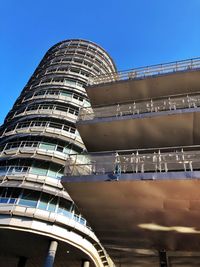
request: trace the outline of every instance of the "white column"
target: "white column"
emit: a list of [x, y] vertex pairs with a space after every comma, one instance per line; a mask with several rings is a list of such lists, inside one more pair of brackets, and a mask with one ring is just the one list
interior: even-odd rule
[[55, 259], [56, 252], [57, 250], [58, 242], [56, 241], [51, 241], [49, 247], [49, 248], [45, 261], [44, 267], [53, 267]]
[[85, 260], [83, 261], [82, 262], [82, 267], [89, 267], [90, 266], [90, 262], [86, 260]]

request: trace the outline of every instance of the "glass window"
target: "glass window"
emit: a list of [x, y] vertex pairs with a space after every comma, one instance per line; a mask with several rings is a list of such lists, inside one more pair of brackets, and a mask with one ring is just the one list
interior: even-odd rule
[[0, 203], [8, 203], [9, 198], [0, 198]]
[[44, 193], [43, 192], [39, 202], [38, 207], [40, 209], [46, 210], [47, 208], [48, 203], [49, 199], [49, 195]]
[[32, 207], [36, 207], [37, 206], [37, 202], [40, 195], [40, 192], [27, 190], [24, 190], [24, 191], [20, 200], [19, 199], [19, 204]]
[[68, 92], [63, 92], [62, 90], [61, 95], [71, 97], [72, 95], [72, 93]]
[[65, 199], [60, 199], [59, 204], [58, 213], [59, 213], [70, 218], [72, 217], [72, 213], [70, 211], [72, 207], [72, 202]]
[[5, 189], [4, 187], [1, 197], [6, 197], [4, 198], [8, 197], [7, 198], [11, 197], [11, 194], [13, 190], [13, 188], [10, 188], [6, 187]]
[[54, 178], [59, 178], [63, 176], [63, 174], [59, 173], [57, 172], [59, 171], [48, 170], [48, 172], [47, 176]]
[[55, 212], [58, 199], [58, 197], [54, 197], [52, 196], [49, 202], [47, 209], [48, 211]]
[[69, 211], [71, 210], [73, 202], [70, 201], [66, 199], [60, 199], [59, 203], [59, 207]]
[[13, 204], [18, 200], [14, 198], [10, 198], [8, 203], [11, 204]]
[[22, 190], [19, 188], [14, 188], [12, 192], [12, 198], [18, 198]]
[[35, 167], [31, 167], [30, 172], [30, 173], [38, 175], [46, 175], [47, 174], [47, 170], [45, 169]]
[[55, 150], [56, 146], [56, 145], [48, 143], [41, 143], [39, 146], [39, 148], [47, 150]]
[[7, 170], [7, 168], [5, 167], [0, 167], [0, 175], [4, 175]]

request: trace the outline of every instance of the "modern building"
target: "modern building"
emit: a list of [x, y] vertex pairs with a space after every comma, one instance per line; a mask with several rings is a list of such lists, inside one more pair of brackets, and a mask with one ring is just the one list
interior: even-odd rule
[[[112, 262], [96, 236], [84, 217], [80, 213], [70, 196], [61, 184], [60, 180], [63, 175], [66, 162], [70, 154], [83, 153], [85, 146], [77, 130], [75, 125], [80, 108], [89, 106], [89, 101], [85, 89], [88, 79], [102, 74], [111, 73], [116, 71], [115, 65], [109, 55], [100, 46], [88, 41], [75, 39], [61, 42], [49, 49], [13, 106], [0, 129], [0, 252], [0, 267], [33, 267], [37, 266], [54, 267], [68, 266], [72, 267], [85, 266], [96, 266], [100, 267], [113, 266]], [[85, 157], [80, 158], [80, 164], [84, 163]]]
[[69, 156], [62, 183], [78, 206], [80, 210], [90, 223], [95, 232], [111, 257], [116, 267], [169, 267], [191, 267], [200, 265], [200, 58], [193, 59], [139, 68], [124, 72], [116, 72], [100, 75], [90, 80], [90, 85], [86, 89], [92, 107], [85, 107], [81, 110], [77, 127], [88, 153], [85, 153], [85, 163], [80, 162], [83, 155]]

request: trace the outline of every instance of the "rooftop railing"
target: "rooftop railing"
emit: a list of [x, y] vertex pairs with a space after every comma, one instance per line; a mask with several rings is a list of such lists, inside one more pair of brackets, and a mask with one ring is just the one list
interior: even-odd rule
[[124, 151], [112, 152], [98, 153], [87, 155], [87, 161], [83, 164], [79, 164], [79, 156], [83, 157], [83, 155], [74, 155], [73, 158], [67, 160], [65, 171], [65, 175], [70, 176], [95, 175], [113, 174], [117, 176], [123, 173], [134, 173], [157, 172], [184, 171], [200, 170], [200, 146], [193, 146], [195, 147], [175, 148], [164, 149]]
[[192, 95], [186, 94], [188, 95], [183, 95], [171, 96], [166, 98], [158, 99], [150, 99], [142, 101], [136, 101], [128, 103], [101, 107], [91, 109], [91, 107], [81, 109], [79, 115], [79, 121], [92, 120], [96, 118], [117, 117], [122, 116], [139, 114], [166, 111], [174, 110], [179, 109], [191, 108], [200, 107], [200, 94]]
[[172, 73], [177, 72], [187, 71], [199, 69], [200, 67], [200, 57], [196, 58], [185, 60], [178, 61], [167, 63], [141, 67], [133, 69], [105, 74], [94, 77], [90, 77], [89, 81], [89, 85], [94, 85], [98, 84], [109, 83], [117, 81], [127, 80], [142, 79], [147, 77], [163, 75]]

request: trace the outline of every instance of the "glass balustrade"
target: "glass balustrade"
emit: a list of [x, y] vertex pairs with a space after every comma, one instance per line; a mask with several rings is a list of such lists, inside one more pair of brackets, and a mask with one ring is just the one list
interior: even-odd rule
[[74, 220], [79, 223], [83, 225], [87, 225], [87, 221], [80, 215], [82, 214], [76, 214], [76, 209], [74, 203], [71, 201], [66, 199], [51, 195], [47, 193], [26, 189], [7, 187], [1, 187], [0, 190], [0, 207], [2, 203], [3, 204], [14, 204], [17, 206], [21, 206], [34, 208], [44, 210], [50, 212], [56, 213]]
[[51, 129], [55, 131], [56, 130], [64, 131], [65, 132], [69, 132], [69, 134], [72, 134], [77, 136], [80, 137], [80, 136], [76, 128], [69, 126], [65, 124], [55, 123], [57, 122], [41, 121], [27, 121], [25, 122], [20, 122], [15, 125], [8, 127], [3, 130], [2, 136], [7, 133], [14, 131], [17, 131], [21, 129], [41, 128], [43, 130]]
[[158, 99], [153, 99], [142, 101], [138, 101], [122, 104], [107, 106], [92, 109], [91, 107], [81, 109], [79, 115], [79, 120], [92, 120], [96, 118], [117, 117], [132, 115], [138, 114], [151, 113], [181, 109], [188, 109], [200, 107], [200, 94], [196, 93], [198, 94], [192, 95], [185, 95], [171, 96], [166, 98]]
[[73, 155], [73, 160], [71, 154], [66, 163], [65, 171], [65, 175], [69, 176], [90, 175], [111, 174], [115, 174], [116, 172], [125, 173], [163, 172], [178, 171], [187, 171], [200, 170], [200, 146], [193, 146], [195, 147], [175, 148], [171, 148], [166, 151], [166, 148], [155, 150], [150, 151], [146, 150], [127, 151], [123, 151], [100, 153], [94, 153], [86, 155], [85, 162], [78, 161], [79, 155]]
[[45, 105], [31, 105], [17, 111], [12, 115], [12, 119], [13, 118], [20, 115], [21, 116], [22, 114], [31, 113], [33, 110], [34, 112], [36, 111], [40, 113], [45, 113], [45, 112], [49, 113], [49, 112], [53, 114], [53, 113], [63, 115], [61, 114], [69, 113], [75, 116], [78, 116], [79, 111], [77, 107], [76, 109], [74, 108], [61, 106], [51, 105], [47, 105], [43, 104]]
[[66, 155], [71, 154], [75, 154], [76, 152], [76, 151], [68, 147], [64, 147], [59, 145], [45, 142], [29, 141], [23, 141], [21, 142], [13, 142], [7, 143], [1, 146], [0, 147], [1, 154], [2, 153], [6, 152], [4, 151], [12, 150], [29, 148], [30, 149], [38, 149], [48, 151], [58, 152]]
[[200, 68], [200, 58], [194, 58], [192, 59], [179, 61], [162, 64], [160, 64], [149, 66], [142, 67], [124, 71], [108, 73], [94, 77], [90, 77], [89, 84], [92, 85], [97, 84], [108, 83], [123, 80], [127, 80], [142, 79], [146, 77], [158, 76], [178, 72], [197, 70]]
[[60, 180], [64, 173], [58, 170], [57, 171], [55, 170], [47, 169], [40, 167], [41, 168], [37, 167], [31, 166], [33, 167], [27, 166], [0, 166], [0, 176], [4, 176], [11, 175], [15, 176], [16, 175], [25, 175], [30, 174], [42, 176], [46, 176], [52, 178], [54, 178]]

